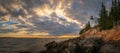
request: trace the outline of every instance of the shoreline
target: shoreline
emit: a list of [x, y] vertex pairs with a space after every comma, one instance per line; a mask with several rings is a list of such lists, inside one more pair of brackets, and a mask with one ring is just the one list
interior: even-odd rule
[[12, 36], [5, 37], [4, 36], [0, 37], [1, 38], [56, 38], [54, 39], [59, 38], [64, 38], [62, 39], [67, 38], [65, 39], [72, 38], [76, 38], [81, 36], [16, 36], [10, 37]]

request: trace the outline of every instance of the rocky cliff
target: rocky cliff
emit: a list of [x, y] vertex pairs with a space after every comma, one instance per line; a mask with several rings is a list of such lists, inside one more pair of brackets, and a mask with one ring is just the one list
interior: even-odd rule
[[120, 26], [116, 26], [118, 27], [114, 27], [113, 29], [101, 31], [98, 30], [97, 27], [91, 29], [87, 31], [78, 38], [71, 39], [66, 41], [61, 42], [57, 43], [59, 42], [51, 42], [45, 45], [45, 47], [48, 49], [44, 51], [39, 52], [42, 53], [120, 53]]
[[87, 31], [81, 35], [82, 38], [93, 37], [101, 37], [105, 40], [103, 41], [116, 40], [120, 40], [120, 25], [118, 26], [117, 26], [111, 29], [107, 30], [99, 31], [98, 27], [95, 27]]

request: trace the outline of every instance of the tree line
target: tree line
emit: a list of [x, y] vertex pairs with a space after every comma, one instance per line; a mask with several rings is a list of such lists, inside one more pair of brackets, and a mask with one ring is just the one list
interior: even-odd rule
[[[114, 0], [112, 1], [112, 5], [109, 12], [108, 10], [107, 12], [106, 5], [105, 7], [104, 3], [102, 3], [101, 8], [99, 14], [98, 25], [97, 25], [100, 31], [105, 30], [107, 30], [117, 26], [120, 25], [120, 0]], [[88, 22], [85, 27], [85, 28], [80, 31], [80, 35], [81, 34], [86, 31], [90, 29], [91, 29], [90, 23]]]

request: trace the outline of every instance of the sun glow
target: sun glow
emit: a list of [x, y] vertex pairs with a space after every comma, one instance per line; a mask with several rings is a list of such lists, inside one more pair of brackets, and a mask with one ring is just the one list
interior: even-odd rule
[[[62, 0], [60, 1], [56, 4], [58, 5], [53, 8], [49, 5], [47, 4], [45, 4], [42, 6], [34, 8], [33, 10], [36, 14], [37, 15], [41, 17], [42, 16], [46, 16], [50, 18], [54, 18], [50, 16], [52, 13], [55, 13], [58, 17], [63, 18], [68, 22], [73, 23], [74, 23], [78, 24], [80, 28], [83, 28], [84, 26], [84, 24], [83, 24], [79, 21], [75, 19], [72, 17], [70, 17], [66, 11], [69, 6], [70, 8], [71, 3], [68, 3], [66, 6], [62, 3], [66, 1]], [[61, 21], [60, 20], [56, 21], [61, 24], [65, 24]], [[52, 4], [52, 1], [51, 2]]]

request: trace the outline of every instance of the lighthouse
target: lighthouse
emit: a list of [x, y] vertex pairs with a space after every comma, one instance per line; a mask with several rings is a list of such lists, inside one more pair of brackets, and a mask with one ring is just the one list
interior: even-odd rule
[[98, 24], [98, 18], [94, 17], [95, 16], [90, 16], [90, 21], [91, 27], [93, 27]]

